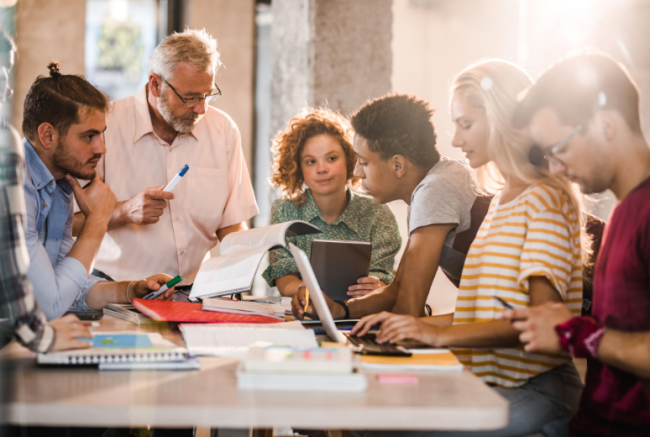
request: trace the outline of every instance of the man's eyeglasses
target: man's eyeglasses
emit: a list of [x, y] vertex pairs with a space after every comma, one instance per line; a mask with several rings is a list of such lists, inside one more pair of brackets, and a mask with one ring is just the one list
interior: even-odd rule
[[563, 150], [566, 146], [575, 136], [579, 132], [588, 124], [592, 117], [591, 116], [586, 120], [575, 127], [569, 135], [549, 150], [545, 151], [540, 146], [534, 145], [529, 152], [529, 161], [536, 166], [542, 166], [546, 161], [558, 163], [561, 161], [555, 156]]
[[556, 164], [561, 164], [562, 162], [557, 158], [557, 154], [561, 152], [566, 146], [575, 136], [579, 132], [588, 125], [591, 120], [600, 109], [604, 108], [607, 102], [607, 97], [601, 90], [597, 95], [597, 99], [595, 107], [592, 114], [581, 123], [575, 127], [569, 135], [549, 150], [547, 152], [539, 146], [535, 145], [529, 150], [529, 159], [530, 163], [541, 168], [546, 162], [552, 162]]
[[216, 88], [216, 92], [202, 97], [185, 98], [180, 95], [170, 83], [161, 76], [161, 78], [174, 92], [179, 98], [183, 102], [184, 106], [189, 107], [195, 106], [203, 100], [207, 102], [213, 101], [220, 97], [222, 93], [219, 88], [215, 81], [214, 85]]

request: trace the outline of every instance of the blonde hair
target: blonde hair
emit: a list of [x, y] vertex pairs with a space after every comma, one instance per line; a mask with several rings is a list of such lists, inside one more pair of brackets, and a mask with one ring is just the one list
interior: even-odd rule
[[470, 66], [458, 74], [452, 82], [450, 100], [455, 95], [464, 96], [472, 106], [484, 108], [489, 127], [488, 150], [489, 163], [477, 169], [477, 178], [480, 188], [490, 194], [504, 187], [505, 182], [504, 175], [529, 185], [536, 184], [545, 184], [553, 187], [566, 194], [570, 206], [580, 223], [583, 260], [587, 260], [591, 245], [584, 231], [584, 217], [581, 213], [582, 205], [579, 195], [569, 181], [561, 177], [551, 174], [547, 163], [541, 167], [531, 164], [528, 157], [532, 142], [527, 129], [514, 129], [511, 124], [512, 115], [517, 103], [517, 95], [534, 83], [526, 72], [516, 65], [506, 61], [496, 59], [483, 61]]
[[169, 78], [175, 69], [180, 63], [184, 62], [189, 64], [198, 70], [207, 72], [214, 75], [221, 65], [220, 55], [217, 49], [217, 41], [203, 29], [199, 30], [193, 29], [187, 29], [181, 33], [175, 32], [164, 39], [154, 50], [150, 58], [148, 68], [148, 73], [160, 75], [164, 78]]

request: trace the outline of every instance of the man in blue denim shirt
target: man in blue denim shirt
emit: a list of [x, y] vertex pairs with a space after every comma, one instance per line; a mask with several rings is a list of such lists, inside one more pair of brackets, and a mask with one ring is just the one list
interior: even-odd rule
[[[79, 337], [91, 337], [89, 330], [78, 323], [78, 317], [70, 315], [48, 322], [45, 315], [35, 301], [31, 285], [27, 278], [29, 263], [24, 231], [26, 219], [23, 185], [25, 174], [24, 150], [17, 131], [4, 118], [0, 122], [0, 349], [15, 337], [23, 346], [40, 353], [76, 348], [87, 348], [91, 345], [86, 341], [80, 341]], [[12, 67], [16, 46], [9, 34], [0, 25], [0, 45], [9, 49], [0, 59], [0, 111], [11, 105], [10, 97], [13, 93], [9, 80], [9, 71]], [[1, 385], [7, 381], [0, 381], [0, 393], [6, 393], [6, 387]], [[0, 436], [5, 431], [0, 426]]]
[[[134, 297], [142, 297], [172, 279], [168, 275], [160, 274], [138, 281], [111, 282], [89, 275], [115, 206], [115, 197], [110, 188], [98, 179], [94, 168], [106, 150], [102, 138], [102, 133], [106, 127], [105, 119], [108, 103], [107, 97], [79, 75], [60, 75], [57, 62], [49, 65], [50, 77], [38, 77], [25, 98], [23, 128], [27, 172], [24, 185], [27, 216], [26, 243], [30, 259], [28, 276], [33, 285], [35, 298], [49, 320], [62, 316], [70, 307], [81, 310], [100, 310], [110, 302], [127, 303]], [[87, 218], [75, 243], [72, 237], [73, 210], [72, 195]], [[83, 189], [75, 178], [93, 180]], [[159, 297], [165, 299], [172, 299], [172, 289]]]

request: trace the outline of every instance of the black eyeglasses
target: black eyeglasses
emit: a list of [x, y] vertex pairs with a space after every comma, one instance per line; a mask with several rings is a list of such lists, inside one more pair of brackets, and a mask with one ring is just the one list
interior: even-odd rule
[[529, 159], [530, 163], [536, 166], [541, 166], [546, 162], [558, 164], [562, 164], [561, 160], [557, 158], [557, 154], [561, 152], [566, 146], [575, 136], [579, 132], [589, 124], [591, 120], [600, 109], [604, 108], [607, 102], [607, 97], [602, 91], [597, 94], [597, 101], [594, 109], [591, 115], [573, 129], [570, 134], [557, 144], [547, 151], [544, 151], [541, 147], [536, 145], [532, 146], [529, 152]]
[[180, 95], [170, 83], [161, 76], [160, 76], [163, 81], [170, 87], [179, 98], [183, 102], [184, 106], [189, 107], [195, 106], [203, 100], [207, 102], [213, 101], [220, 97], [222, 93], [215, 81], [214, 85], [215, 85], [217, 92], [212, 94], [207, 95], [203, 97], [199, 97], [185, 98]]
[[536, 166], [541, 166], [546, 162], [553, 162], [557, 164], [562, 162], [555, 156], [562, 151], [566, 146], [575, 136], [579, 132], [588, 124], [592, 117], [591, 115], [589, 118], [575, 127], [569, 135], [549, 150], [545, 152], [540, 146], [534, 145], [529, 152], [529, 161]]

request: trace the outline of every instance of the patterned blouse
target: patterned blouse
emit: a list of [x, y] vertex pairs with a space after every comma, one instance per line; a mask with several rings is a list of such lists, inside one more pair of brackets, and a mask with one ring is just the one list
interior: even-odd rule
[[[396, 219], [388, 206], [375, 203], [371, 198], [348, 190], [349, 203], [342, 215], [330, 225], [326, 222], [317, 205], [310, 190], [306, 188], [305, 193], [306, 201], [299, 205], [288, 199], [277, 199], [272, 206], [272, 223], [280, 223], [292, 220], [303, 220], [317, 226], [323, 233], [286, 238], [288, 243], [294, 244], [311, 256], [311, 244], [314, 239], [371, 242], [373, 246], [370, 265], [370, 274], [389, 285], [393, 280], [394, 259], [401, 246], [401, 240]], [[262, 275], [271, 287], [275, 286], [275, 280], [288, 274], [300, 275], [296, 264], [288, 249], [282, 248], [271, 252], [269, 258], [270, 265]]]

